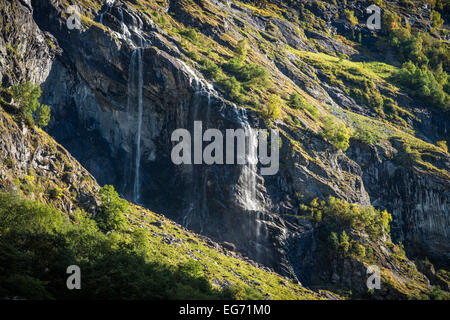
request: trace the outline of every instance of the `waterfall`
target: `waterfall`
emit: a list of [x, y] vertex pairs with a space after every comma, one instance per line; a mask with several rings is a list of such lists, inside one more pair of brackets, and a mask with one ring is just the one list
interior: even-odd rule
[[244, 190], [243, 197], [245, 209], [255, 211], [260, 209], [256, 196], [256, 177], [258, 158], [257, 159], [258, 137], [258, 131], [249, 125], [246, 109], [240, 108], [238, 112], [238, 116], [241, 122], [247, 139], [245, 151], [245, 164], [240, 177]]
[[257, 167], [258, 159], [257, 155], [258, 143], [258, 130], [251, 127], [250, 123], [249, 123], [246, 109], [234, 107], [236, 111], [247, 138], [245, 152], [245, 164], [243, 168], [239, 179], [243, 189], [242, 196], [243, 205], [246, 210], [251, 211], [255, 214], [254, 218], [255, 224], [251, 227], [254, 235], [254, 242], [256, 257], [259, 258], [263, 255], [262, 244], [264, 236], [261, 230], [267, 226], [261, 221], [262, 209], [256, 196], [256, 187]]
[[133, 192], [133, 200], [136, 204], [140, 199], [140, 176], [141, 154], [141, 140], [142, 128], [143, 106], [143, 49], [141, 48], [136, 48], [132, 53], [129, 68], [128, 83], [127, 112], [129, 115], [135, 104], [137, 97], [137, 109], [138, 113], [137, 118], [136, 144], [134, 167]]
[[135, 75], [136, 63], [136, 54], [137, 50], [133, 50], [130, 60], [129, 70], [128, 75], [128, 83], [127, 104], [127, 113], [129, 114], [131, 108], [132, 100], [133, 95], [134, 97], [133, 87]]
[[120, 21], [122, 29], [123, 34], [128, 38], [132, 37], [131, 36], [131, 34], [127, 26], [124, 22], [124, 19], [122, 7], [123, 4], [119, 6], [118, 9], [120, 16]]
[[103, 24], [103, 16], [104, 14], [109, 12], [111, 7], [114, 5], [115, 1], [116, 0], [106, 0], [104, 4], [106, 5], [106, 10], [104, 12], [100, 12], [99, 15], [99, 23], [102, 24]]
[[[192, 222], [193, 217], [197, 218], [200, 228], [200, 232], [203, 232], [203, 228], [209, 211], [208, 207], [207, 198], [208, 169], [206, 167], [193, 165], [192, 168], [192, 179], [193, 183], [192, 190], [193, 198], [187, 210], [185, 211], [183, 219], [183, 224], [187, 229]], [[199, 77], [197, 75], [183, 60], [177, 60], [182, 66], [189, 79], [189, 84], [194, 90], [193, 98], [191, 102], [192, 106], [190, 112], [192, 121], [203, 121], [204, 129], [206, 131], [209, 120], [212, 97], [213, 96], [217, 95], [212, 85]]]
[[[192, 191], [193, 197], [188, 209], [186, 211], [183, 218], [183, 223], [187, 229], [195, 216], [198, 220], [193, 221], [198, 221], [200, 228], [200, 232], [203, 232], [204, 225], [208, 212], [209, 212], [207, 200], [207, 195], [208, 169], [204, 166], [192, 165], [192, 182], [193, 180]], [[208, 123], [210, 111], [211, 97], [211, 92], [204, 89], [208, 87], [203, 85], [203, 81], [195, 78], [189, 78], [195, 82], [195, 90], [192, 102], [193, 103], [192, 116], [193, 121], [200, 120], [204, 122], [203, 124], [205, 127]], [[206, 96], [207, 100], [206, 109], [199, 112], [199, 108], [203, 105]]]
[[143, 100], [143, 67], [142, 52], [142, 48], [137, 48], [138, 72], [138, 85], [137, 89], [138, 99], [138, 122], [137, 131], [136, 148], [135, 169], [134, 188], [133, 192], [134, 202], [138, 203], [140, 196], [140, 173], [141, 151], [141, 138], [142, 122], [143, 108], [142, 104]]

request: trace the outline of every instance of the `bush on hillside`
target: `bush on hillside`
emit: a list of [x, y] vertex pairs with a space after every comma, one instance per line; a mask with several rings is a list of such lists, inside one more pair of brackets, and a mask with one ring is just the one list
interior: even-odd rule
[[129, 206], [128, 202], [125, 200], [120, 198], [118, 194], [112, 185], [106, 185], [100, 189], [100, 197], [102, 202], [100, 206], [100, 210], [95, 217], [99, 227], [105, 231], [109, 231], [120, 230], [124, 229], [127, 221], [125, 215], [128, 212]]
[[9, 89], [15, 102], [19, 103], [21, 114], [25, 121], [31, 126], [35, 124], [41, 127], [47, 126], [50, 120], [50, 107], [46, 105], [41, 104], [38, 100], [41, 95], [41, 91], [40, 87], [30, 82], [25, 82], [14, 85]]
[[290, 96], [288, 104], [291, 108], [296, 109], [303, 109], [308, 111], [313, 117], [317, 117], [318, 116], [318, 112], [316, 108], [305, 101], [303, 99], [297, 92], [293, 92]]
[[347, 150], [349, 146], [349, 140], [351, 136], [350, 131], [345, 125], [337, 122], [333, 116], [328, 116], [323, 120], [324, 126], [323, 131], [323, 135], [325, 138], [327, 140], [335, 146], [343, 151]]

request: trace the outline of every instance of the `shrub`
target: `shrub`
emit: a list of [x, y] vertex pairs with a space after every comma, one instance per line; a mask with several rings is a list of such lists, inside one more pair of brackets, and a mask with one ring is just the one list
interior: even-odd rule
[[4, 159], [4, 164], [10, 169], [14, 166], [14, 162], [11, 157], [6, 157], [8, 158]]
[[224, 71], [234, 75], [239, 75], [240, 71], [242, 67], [242, 63], [239, 59], [235, 58], [232, 58], [226, 63], [222, 66]]
[[398, 15], [397, 14], [386, 10], [386, 11], [383, 12], [382, 19], [383, 28], [386, 30], [386, 33], [390, 33], [394, 30], [395, 30], [399, 29], [401, 25], [401, 21]]
[[240, 82], [237, 81], [235, 77], [228, 77], [221, 79], [219, 83], [222, 87], [232, 99], [238, 99], [241, 93], [242, 88]]
[[241, 60], [237, 58], [232, 58], [226, 63], [222, 66], [224, 71], [232, 75], [246, 86], [249, 87], [255, 86], [260, 87], [267, 87], [270, 83], [269, 79], [269, 75], [267, 71], [264, 67], [254, 64], [242, 64]]
[[269, 99], [269, 100], [264, 106], [262, 111], [263, 115], [264, 120], [271, 120], [280, 119], [281, 117], [281, 109], [282, 101], [280, 97], [278, 95], [272, 94]]
[[361, 234], [367, 234], [372, 241], [379, 241], [385, 236], [390, 236], [390, 223], [393, 217], [386, 211], [377, 210], [371, 206], [361, 206], [350, 204], [342, 200], [330, 196], [327, 200], [321, 200], [315, 199], [310, 202], [309, 206], [303, 204], [301, 208], [303, 212], [311, 211], [311, 217], [321, 216], [320, 222], [317, 222], [317, 232], [320, 242], [332, 253], [339, 253], [344, 256], [351, 254], [361, 258], [371, 254], [371, 250], [370, 246], [366, 248], [361, 241]]
[[234, 285], [230, 285], [232, 286], [227, 286], [224, 290], [224, 294], [227, 299], [240, 300], [262, 300], [263, 298], [261, 294], [253, 288]]
[[[402, 28], [398, 17], [385, 12], [383, 18], [388, 20], [390, 27], [383, 29], [386, 39], [386, 43], [393, 49], [399, 62], [404, 63], [403, 68], [394, 74], [394, 78], [400, 79], [399, 84], [405, 87], [410, 91], [411, 95], [420, 98], [425, 98], [425, 101], [430, 101], [432, 105], [444, 110], [448, 110], [450, 104], [448, 95], [450, 94], [450, 86], [447, 73], [450, 72], [450, 49], [446, 43], [435, 38], [427, 33], [420, 32], [413, 34], [409, 25], [404, 28]], [[437, 12], [431, 15], [434, 19], [436, 26], [440, 25], [440, 17]]]
[[303, 100], [301, 96], [296, 92], [295, 92], [290, 95], [290, 96], [288, 104], [291, 108], [296, 109], [303, 109], [308, 111], [313, 117], [317, 117], [318, 116], [318, 112], [316, 108]]
[[288, 104], [291, 108], [295, 109], [299, 109], [303, 108], [303, 104], [304, 104], [302, 97], [296, 92], [295, 92], [290, 95], [290, 96]]
[[100, 207], [100, 211], [95, 217], [99, 227], [105, 231], [122, 230], [126, 225], [126, 221], [125, 213], [127, 213], [129, 206], [127, 201], [120, 198], [118, 194], [112, 185], [106, 185], [100, 189], [100, 196], [102, 203]]
[[213, 62], [207, 59], [203, 59], [202, 64], [203, 69], [208, 77], [209, 77], [216, 81], [219, 79], [221, 72], [221, 70], [219, 66]]
[[328, 116], [323, 121], [324, 125], [323, 132], [324, 137], [331, 143], [343, 151], [345, 151], [349, 148], [350, 130], [343, 124], [338, 124], [334, 117]]
[[339, 247], [342, 251], [344, 254], [348, 252], [350, 247], [350, 239], [346, 232], [344, 231], [343, 231], [340, 236], [339, 243]]
[[187, 28], [189, 29], [180, 30], [179, 33], [181, 35], [185, 38], [189, 40], [193, 43], [197, 43], [199, 39], [198, 35], [195, 29]]
[[446, 141], [437, 141], [437, 145], [447, 153], [448, 152], [448, 148], [447, 143]]
[[433, 10], [430, 17], [431, 17], [432, 24], [434, 28], [438, 29], [444, 24], [444, 20], [441, 18], [441, 14], [438, 12]]
[[39, 105], [36, 110], [35, 115], [35, 120], [36, 124], [40, 127], [46, 127], [48, 124], [50, 120], [51, 115], [51, 110], [49, 106], [40, 104]]
[[50, 188], [48, 193], [49, 193], [50, 198], [55, 199], [61, 199], [61, 198], [63, 194], [63, 189], [60, 188], [56, 186], [57, 187]]
[[30, 82], [26, 82], [24, 83], [16, 84], [10, 88], [11, 93], [14, 100], [20, 105], [21, 109], [21, 114], [25, 121], [30, 125], [34, 125], [36, 119], [36, 124], [40, 127], [45, 127], [50, 120], [50, 107], [40, 104], [38, 100], [41, 94], [41, 90], [39, 86], [37, 86]]
[[335, 251], [337, 251], [339, 247], [339, 240], [336, 232], [331, 232], [329, 237], [329, 241], [331, 248]]
[[[414, 96], [430, 102], [432, 105], [445, 111], [450, 110], [450, 97], [444, 90], [442, 85], [437, 81], [435, 76], [425, 65], [421, 67], [417, 67], [413, 62], [410, 61], [405, 63], [399, 71], [393, 74], [393, 78], [401, 85], [407, 88], [410, 93]], [[448, 80], [447, 74], [441, 76], [446, 78], [444, 83], [446, 84]]]
[[353, 252], [357, 257], [364, 258], [366, 255], [366, 250], [364, 246], [360, 244], [356, 243], [352, 246]]
[[5, 193], [0, 193], [0, 236], [2, 236], [9, 232], [45, 232], [52, 233], [56, 230], [59, 230], [62, 224], [62, 216], [57, 210], [52, 207], [44, 205], [38, 202], [23, 199], [18, 196]]
[[353, 26], [357, 25], [358, 24], [358, 20], [355, 16], [353, 11], [346, 9], [344, 11], [346, 17]]
[[246, 82], [246, 86], [250, 86], [267, 87], [269, 81], [269, 77], [268, 73], [266, 69], [258, 65], [254, 64], [247, 64], [240, 69], [239, 76], [239, 80]]
[[357, 128], [353, 136], [353, 138], [364, 142], [368, 144], [374, 144], [378, 142], [378, 137], [367, 127], [365, 127], [361, 125], [361, 126]]
[[237, 46], [234, 51], [236, 57], [241, 61], [245, 61], [248, 51], [248, 44], [247, 39], [243, 39], [239, 41]]
[[345, 60], [349, 59], [349, 56], [343, 53], [339, 53], [338, 57], [339, 57], [338, 63], [339, 62], [343, 62]]

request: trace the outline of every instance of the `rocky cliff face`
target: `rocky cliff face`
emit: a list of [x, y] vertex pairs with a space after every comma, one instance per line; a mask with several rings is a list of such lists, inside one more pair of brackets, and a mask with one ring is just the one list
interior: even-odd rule
[[[194, 121], [202, 121], [203, 128], [236, 129], [267, 128], [255, 110], [236, 105], [225, 92], [202, 76], [200, 65], [188, 57], [179, 35], [167, 30], [159, 17], [168, 15], [178, 25], [194, 28], [226, 50], [233, 49], [227, 38], [241, 39], [244, 28], [249, 29], [254, 59], [267, 67], [272, 81], [283, 88], [300, 88], [322, 112], [330, 112], [345, 120], [347, 110], [366, 117], [373, 113], [325, 79], [313, 64], [298, 68], [299, 58], [289, 51], [275, 54], [256, 46], [257, 33], [276, 44], [314, 53], [344, 54], [365, 59], [353, 47], [328, 33], [301, 29], [295, 23], [295, 6], [279, 17], [270, 17], [234, 1], [192, 1], [193, 10], [186, 1], [166, 1], [160, 6], [152, 2], [145, 11], [140, 1], [116, 2], [112, 5], [97, 3], [89, 6], [80, 1], [82, 30], [68, 30], [64, 3], [52, 0], [2, 1], [2, 35], [0, 42], [2, 83], [6, 87], [24, 78], [42, 84], [42, 102], [52, 106], [52, 120], [47, 131], [60, 143], [102, 184], [112, 184], [126, 198], [174, 219], [186, 227], [221, 241], [234, 243], [238, 251], [284, 275], [315, 284], [314, 269], [307, 261], [314, 260], [314, 226], [307, 221], [288, 218], [298, 213], [298, 204], [331, 195], [355, 204], [376, 206], [392, 213], [394, 218], [392, 232], [394, 240], [404, 242], [414, 255], [423, 250], [446, 264], [449, 260], [449, 157], [444, 151], [428, 155], [438, 172], [402, 160], [404, 145], [390, 138], [378, 146], [352, 140], [348, 152], [341, 152], [320, 136], [320, 128], [308, 114], [300, 116], [301, 126], [291, 127], [292, 113], [273, 124], [281, 130], [280, 170], [275, 176], [261, 176], [253, 165], [174, 165], [170, 158], [172, 147], [171, 134], [176, 128], [187, 128], [192, 134]], [[346, 34], [352, 30], [347, 21], [331, 19], [339, 10], [330, 4], [317, 8], [307, 0], [304, 4], [325, 21], [325, 28]], [[7, 42], [18, 43], [16, 58], [9, 59]], [[11, 20], [24, 27], [14, 32], [4, 30]], [[433, 141], [436, 130], [422, 130], [420, 134]], [[353, 8], [364, 8], [365, 1], [352, 1]], [[361, 275], [357, 287], [364, 281], [364, 268], [355, 266]], [[326, 275], [319, 282], [329, 281]], [[431, 113], [427, 119], [436, 121]]]

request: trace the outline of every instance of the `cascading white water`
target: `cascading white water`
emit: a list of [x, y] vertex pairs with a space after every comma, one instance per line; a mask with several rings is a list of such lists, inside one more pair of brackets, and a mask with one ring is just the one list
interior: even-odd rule
[[136, 204], [140, 198], [140, 175], [141, 153], [141, 140], [142, 128], [143, 106], [143, 48], [136, 48], [132, 53], [129, 66], [127, 102], [128, 122], [132, 119], [130, 114], [137, 102], [137, 117], [136, 146], [134, 166], [133, 193], [133, 200]]
[[138, 81], [137, 89], [138, 101], [138, 115], [137, 132], [136, 147], [135, 168], [134, 187], [133, 192], [134, 202], [138, 202], [140, 198], [140, 173], [141, 151], [141, 133], [142, 129], [143, 101], [143, 69], [142, 48], [137, 48], [137, 59]]
[[120, 16], [120, 21], [122, 29], [123, 34], [128, 38], [132, 37], [131, 36], [131, 34], [127, 26], [124, 22], [124, 17], [123, 15], [122, 4], [118, 9]]
[[[137, 123], [136, 127], [134, 161], [130, 161], [131, 165], [125, 169], [125, 176], [129, 178], [123, 180], [127, 181], [124, 183], [123, 190], [130, 190], [132, 183], [132, 200], [136, 203], [140, 202], [141, 178], [142, 137], [143, 107], [143, 58], [144, 48], [147, 47], [147, 42], [141, 31], [144, 24], [138, 15], [130, 14], [132, 22], [130, 28], [125, 24], [124, 20], [123, 3], [115, 7], [116, 8], [120, 19], [122, 36], [124, 36], [130, 44], [137, 44], [137, 48], [132, 52], [130, 60], [128, 79], [127, 108], [128, 121], [131, 129], [132, 121], [136, 121], [133, 111], [137, 109]], [[105, 9], [99, 13], [99, 20], [103, 25], [103, 18], [104, 14], [113, 12], [110, 10], [115, 4], [117, 0], [104, 0]], [[134, 168], [134, 177], [133, 174], [133, 166]]]
[[134, 95], [133, 88], [135, 76], [136, 64], [136, 54], [137, 50], [133, 50], [130, 60], [129, 70], [128, 75], [128, 83], [127, 104], [127, 113], [129, 114], [131, 107], [132, 103], [132, 99]]
[[[178, 60], [181, 65], [188, 76], [190, 86], [195, 90], [192, 105], [191, 113], [193, 121], [203, 121], [205, 126], [208, 126], [212, 96], [218, 95], [211, 84], [197, 76], [197, 75], [183, 60]], [[194, 198], [188, 209], [185, 212], [183, 219], [183, 225], [188, 228], [192, 221], [193, 216], [199, 217], [200, 231], [201, 233], [203, 230], [203, 225], [206, 219], [206, 214], [208, 213], [207, 194], [207, 180], [208, 178], [206, 170], [199, 168], [193, 166], [192, 171], [194, 184], [193, 188]], [[206, 108], [199, 109], [203, 106], [205, 96], [207, 100]]]
[[103, 24], [103, 15], [108, 12], [109, 12], [111, 7], [114, 5], [115, 1], [116, 0], [106, 0], [105, 3], [105, 4], [107, 7], [105, 11], [100, 13], [99, 14], [99, 23], [102, 24]]
[[240, 179], [242, 183], [244, 190], [243, 198], [244, 202], [244, 205], [247, 210], [259, 210], [259, 206], [258, 202], [256, 198], [256, 175], [258, 159], [257, 157], [258, 139], [258, 131], [251, 127], [248, 121], [246, 110], [241, 108], [238, 113], [240, 119], [245, 133], [247, 138], [246, 144], [245, 163]]
[[262, 228], [265, 228], [265, 224], [261, 220], [261, 213], [262, 209], [256, 195], [257, 190], [256, 189], [257, 165], [258, 161], [257, 153], [258, 145], [258, 130], [251, 127], [249, 123], [246, 110], [242, 108], [238, 108], [237, 113], [247, 138], [245, 157], [245, 163], [240, 178], [240, 182], [243, 189], [242, 199], [245, 209], [255, 213], [255, 221], [254, 228], [255, 242], [254, 242], [256, 253], [258, 257], [263, 253], [261, 244], [262, 242]]

